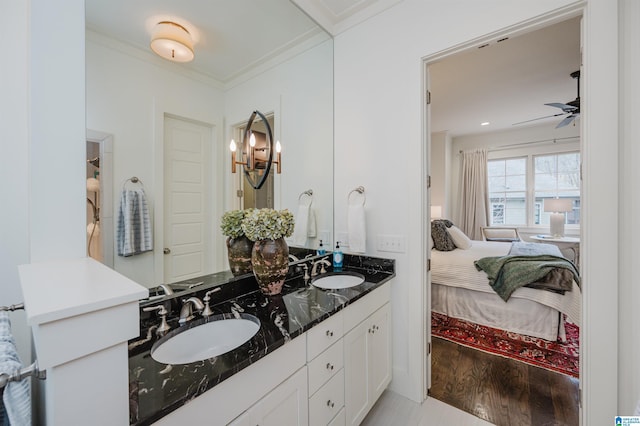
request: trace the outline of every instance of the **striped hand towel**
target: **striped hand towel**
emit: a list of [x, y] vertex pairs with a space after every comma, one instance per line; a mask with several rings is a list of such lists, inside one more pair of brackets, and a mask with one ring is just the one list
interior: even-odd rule
[[[18, 382], [10, 382], [4, 387], [2, 401], [10, 425], [15, 426], [31, 426], [31, 400], [30, 379], [26, 378]], [[0, 374], [6, 374], [10, 375], [16, 373], [23, 367], [16, 350], [14, 339], [11, 333], [11, 327], [8, 312], [0, 311]]]
[[121, 192], [120, 205], [118, 218], [117, 241], [117, 249], [118, 255], [126, 257], [143, 253], [153, 249], [151, 221], [145, 194], [142, 188], [136, 189], [126, 189]]

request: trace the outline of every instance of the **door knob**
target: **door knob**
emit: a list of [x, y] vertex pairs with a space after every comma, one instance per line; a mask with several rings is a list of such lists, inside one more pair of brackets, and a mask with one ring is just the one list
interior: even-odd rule
[[172, 251], [168, 248], [164, 248], [163, 253], [166, 254], [170, 254], [171, 252]]

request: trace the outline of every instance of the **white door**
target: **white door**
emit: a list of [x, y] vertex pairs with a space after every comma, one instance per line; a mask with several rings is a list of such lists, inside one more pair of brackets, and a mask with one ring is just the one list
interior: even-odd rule
[[211, 166], [212, 138], [213, 131], [210, 126], [186, 120], [165, 116], [164, 131], [164, 283], [170, 283], [204, 275], [210, 273], [212, 258], [211, 204], [212, 198]]

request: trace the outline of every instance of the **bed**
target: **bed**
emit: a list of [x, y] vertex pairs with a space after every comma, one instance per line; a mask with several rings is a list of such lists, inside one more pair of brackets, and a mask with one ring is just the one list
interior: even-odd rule
[[580, 326], [581, 310], [581, 298], [580, 289], [574, 280], [572, 290], [561, 294], [539, 289], [524, 287], [518, 288], [506, 302], [490, 287], [486, 272], [475, 269], [474, 261], [486, 257], [507, 255], [511, 248], [511, 242], [473, 241], [467, 249], [456, 249], [449, 251], [431, 250], [431, 288], [432, 310], [451, 317], [459, 318], [479, 324], [554, 341], [558, 339], [565, 340], [564, 315], [568, 321]]

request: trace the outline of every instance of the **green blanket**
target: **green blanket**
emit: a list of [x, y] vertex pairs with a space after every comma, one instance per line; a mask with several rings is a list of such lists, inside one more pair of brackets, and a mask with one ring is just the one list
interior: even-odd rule
[[523, 286], [540, 281], [555, 268], [563, 268], [569, 270], [573, 275], [574, 280], [579, 284], [579, 274], [574, 265], [566, 259], [561, 257], [550, 255], [522, 256], [514, 255], [506, 255], [508, 256], [490, 257], [484, 257], [474, 262], [476, 269], [485, 271], [489, 279], [489, 283], [496, 293], [506, 302], [514, 291]]

